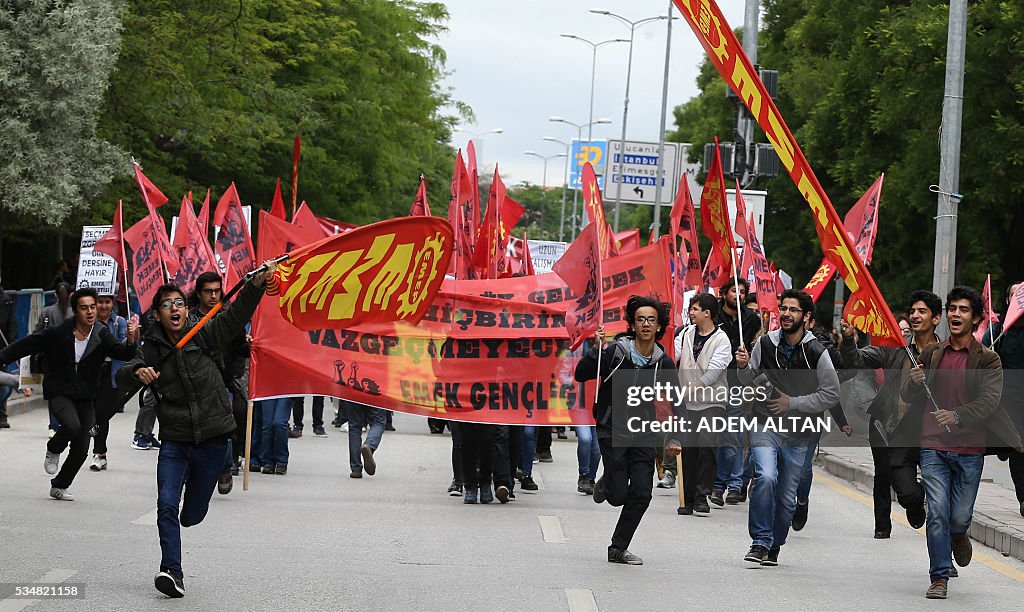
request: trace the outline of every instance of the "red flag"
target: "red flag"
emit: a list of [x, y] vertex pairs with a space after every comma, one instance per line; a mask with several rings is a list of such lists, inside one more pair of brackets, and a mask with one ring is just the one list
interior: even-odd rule
[[523, 266], [522, 271], [524, 275], [530, 276], [535, 275], [535, 270], [533, 264], [527, 235], [524, 232], [523, 245]]
[[[700, 261], [698, 238], [697, 234], [695, 208], [689, 189], [687, 177], [683, 172], [671, 214], [671, 230], [673, 242], [673, 250], [685, 256], [685, 285], [689, 288], [696, 288], [702, 285], [702, 265]], [[679, 245], [679, 238], [683, 239], [684, 243]]]
[[510, 233], [525, 211], [522, 206], [509, 197], [496, 167], [489, 194], [488, 204], [476, 243], [472, 262], [478, 278], [496, 279], [506, 275], [509, 265], [506, 252]]
[[905, 347], [899, 327], [871, 275], [857, 254], [836, 212], [793, 135], [729, 24], [714, 0], [673, 0], [707, 53], [708, 59], [764, 130], [791, 179], [809, 204], [823, 253], [837, 269], [852, 294], [844, 316], [855, 326], [871, 335], [875, 346]]
[[[859, 228], [855, 249], [866, 265], [870, 265], [872, 257], [874, 243], [877, 227], [877, 213], [884, 176], [884, 173], [876, 181], [862, 196], [847, 213], [844, 218], [844, 228]], [[835, 272], [835, 267], [825, 257], [818, 269], [808, 282], [804, 289], [816, 303]], [[848, 237], [853, 241], [855, 237], [850, 233], [850, 229], [846, 229]]]
[[618, 250], [613, 237], [613, 231], [606, 219], [601, 193], [596, 174], [592, 165], [588, 161], [584, 166], [582, 172], [582, 188], [584, 204], [590, 223], [595, 223], [598, 227], [597, 231], [602, 257], [607, 258], [618, 254]]
[[612, 232], [613, 238], [619, 255], [640, 249], [641, 248], [640, 239], [640, 231], [638, 228], [619, 232]]
[[467, 146], [467, 174], [468, 178], [471, 183], [470, 196], [467, 202], [466, 215], [469, 221], [467, 228], [471, 238], [470, 242], [475, 243], [479, 230], [480, 224], [481, 206], [479, 188], [479, 172], [476, 152], [474, 143], [471, 139]]
[[[752, 213], [744, 224], [745, 234], [744, 259], [748, 259], [748, 253], [754, 272], [754, 283], [752, 289], [756, 293], [758, 309], [771, 313], [773, 320], [777, 323], [779, 319], [778, 302], [778, 292], [776, 284], [776, 277], [767, 261], [762, 247], [757, 239], [753, 215]], [[737, 202], [738, 206], [742, 205], [740, 192], [737, 190]]]
[[315, 231], [319, 233], [321, 237], [331, 235], [331, 233], [326, 231], [322, 228], [317, 216], [312, 212], [307, 203], [303, 201], [293, 216], [291, 223], [306, 230]]
[[196, 278], [201, 274], [208, 271], [218, 272], [215, 256], [209, 242], [205, 237], [199, 227], [198, 221], [193, 210], [191, 200], [186, 196], [182, 202], [176, 233], [172, 245], [175, 249], [179, 264], [178, 268], [174, 276], [174, 282], [187, 293], [192, 291]]
[[296, 134], [293, 149], [292, 185], [291, 201], [292, 207], [292, 213], [293, 219], [296, 212], [297, 193], [299, 166], [301, 147], [301, 140], [299, 134]]
[[386, 323], [401, 320], [416, 325], [431, 305], [439, 289], [452, 252], [453, 232], [446, 220], [438, 218], [415, 218], [407, 217], [379, 222], [329, 237], [291, 252], [287, 261], [281, 264], [268, 285], [268, 294], [279, 296], [278, 305], [284, 318], [301, 330], [311, 330], [347, 328], [366, 323]]
[[255, 254], [239, 196], [233, 182], [219, 200], [214, 213], [214, 224], [217, 228], [215, 243], [215, 252], [218, 258], [221, 271], [224, 275], [226, 286], [233, 287], [243, 276], [256, 267]]
[[147, 206], [155, 208], [161, 206], [169, 200], [142, 172], [138, 162], [134, 163], [135, 179], [142, 195], [143, 199]]
[[992, 308], [991, 293], [991, 279], [990, 274], [986, 276], [986, 280], [982, 294], [983, 306], [984, 306], [981, 320], [977, 328], [974, 332], [974, 337], [980, 343], [992, 322], [998, 322], [999, 318]]
[[451, 186], [451, 191], [448, 214], [448, 220], [452, 227], [455, 234], [454, 251], [450, 261], [448, 273], [458, 279], [467, 279], [471, 277], [472, 271], [472, 260], [475, 237], [472, 233], [462, 204], [470, 199], [473, 188], [460, 150], [455, 161]]
[[270, 212], [271, 215], [282, 220], [286, 220], [286, 213], [281, 190], [281, 183], [280, 178], [277, 179]]
[[734, 247], [726, 202], [725, 186], [717, 138], [716, 136], [714, 156], [701, 196], [701, 209], [702, 233], [711, 240], [712, 246], [708, 258], [709, 263], [705, 284], [710, 287], [721, 288], [731, 276], [731, 251]]
[[132, 269], [133, 285], [143, 310], [149, 309], [157, 288], [165, 282], [165, 268], [168, 263], [162, 256], [162, 243], [167, 243], [167, 237], [161, 226], [153, 222], [152, 218], [146, 217], [141, 220], [124, 232], [124, 239], [132, 249]]
[[[736, 209], [737, 210], [734, 229], [737, 235], [743, 238], [744, 242], [744, 247], [742, 251], [742, 256], [738, 265], [737, 273], [739, 277], [745, 279], [749, 277], [749, 272], [753, 262], [752, 257], [751, 250], [748, 245], [747, 234], [748, 230], [747, 213], [741, 190], [737, 180], [735, 193]], [[757, 228], [751, 227], [751, 231], [755, 231]]]
[[210, 191], [209, 188], [201, 208], [197, 221], [204, 240], [208, 240], [209, 236], [210, 206]]
[[571, 345], [571, 350], [578, 348], [585, 338], [591, 336], [601, 323], [603, 308], [603, 291], [602, 260], [599, 233], [600, 224], [592, 222], [584, 228], [559, 261], [553, 265], [552, 270], [565, 281], [572, 293], [580, 297], [569, 306], [565, 316], [565, 323]]
[[431, 215], [427, 198], [427, 190], [425, 182], [425, 177], [421, 174], [419, 187], [409, 216], [423, 216], [430, 217]]
[[1021, 283], [1015, 292], [1011, 295], [1006, 315], [1002, 324], [1002, 333], [1011, 328], [1024, 311], [1024, 283]]
[[93, 250], [97, 252], [109, 255], [117, 264], [121, 270], [127, 270], [126, 266], [127, 258], [125, 252], [124, 245], [122, 207], [122, 203], [120, 199], [113, 218], [111, 229], [106, 232], [94, 245]]

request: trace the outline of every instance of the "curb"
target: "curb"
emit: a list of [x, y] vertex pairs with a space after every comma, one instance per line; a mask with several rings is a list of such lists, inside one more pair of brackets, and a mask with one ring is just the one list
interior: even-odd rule
[[[969, 534], [971, 538], [1005, 555], [1024, 561], [1024, 533], [976, 510], [973, 516]], [[831, 474], [841, 479], [863, 485], [870, 490], [873, 486], [874, 473], [864, 466], [831, 454], [820, 448], [814, 462]], [[899, 507], [894, 493], [892, 497], [895, 506]]]
[[42, 397], [41, 390], [34, 386], [32, 397], [28, 398], [21, 397], [19, 393], [16, 400], [13, 395], [8, 400], [6, 404], [6, 409], [8, 416], [17, 416], [38, 409], [47, 409], [47, 401]]

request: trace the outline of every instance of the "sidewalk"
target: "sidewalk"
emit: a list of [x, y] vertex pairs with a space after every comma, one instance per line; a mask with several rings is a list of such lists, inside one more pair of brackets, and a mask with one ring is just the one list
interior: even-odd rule
[[8, 399], [6, 403], [6, 409], [8, 416], [14, 416], [22, 414], [35, 409], [47, 409], [47, 403], [43, 398], [41, 385], [32, 385], [33, 395], [29, 398], [25, 398], [21, 393], [17, 392], [13, 393]]
[[[1013, 490], [983, 478], [979, 491], [970, 532], [972, 538], [1005, 554], [1024, 561], [1024, 519], [1019, 512], [1019, 504]], [[831, 447], [820, 449], [815, 462], [831, 474], [843, 479], [863, 485], [870, 494], [873, 483], [873, 465], [870, 448], [860, 447]], [[893, 494], [893, 508], [898, 511], [902, 510], [896, 502]], [[985, 461], [999, 461], [995, 456], [988, 456]]]

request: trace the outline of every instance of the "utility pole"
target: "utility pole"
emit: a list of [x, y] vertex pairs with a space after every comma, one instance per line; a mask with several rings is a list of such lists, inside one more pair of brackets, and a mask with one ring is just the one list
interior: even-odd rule
[[933, 276], [933, 292], [943, 300], [954, 283], [955, 273], [958, 206], [962, 196], [959, 192], [959, 173], [965, 51], [967, 28], [967, 0], [950, 0], [946, 67], [941, 129], [939, 185], [932, 188], [938, 195]]
[[[750, 186], [753, 180], [751, 173], [752, 164], [750, 162], [754, 153], [754, 118], [741, 103], [738, 107], [736, 131], [742, 141], [733, 153], [738, 161], [743, 160], [743, 172], [739, 183], [745, 188]], [[744, 50], [753, 65], [758, 67], [759, 0], [746, 0], [745, 5], [743, 33], [743, 44]]]
[[668, 93], [669, 73], [671, 42], [671, 35], [673, 18], [674, 2], [670, 0], [668, 4], [667, 21], [666, 50], [665, 54], [663, 84], [659, 134], [658, 161], [656, 176], [656, 183], [653, 228], [653, 240], [657, 241], [660, 234], [660, 215], [664, 167], [664, 149]]

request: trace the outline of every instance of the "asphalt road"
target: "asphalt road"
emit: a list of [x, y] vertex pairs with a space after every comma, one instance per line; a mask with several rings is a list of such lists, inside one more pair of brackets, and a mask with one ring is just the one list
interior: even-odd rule
[[913, 609], [956, 605], [988, 610], [1019, 610], [1024, 593], [1024, 565], [975, 543], [975, 560], [951, 582], [948, 604], [923, 599], [928, 585], [926, 539], [899, 519], [890, 540], [873, 541], [870, 496], [818, 472], [807, 527], [791, 536], [776, 568], [755, 567], [741, 560], [747, 549], [746, 505], [715, 509], [709, 518], [676, 516], [676, 490], [655, 490], [655, 499], [630, 549], [646, 561], [642, 568], [608, 564], [605, 553], [618, 510], [576, 493], [575, 438], [554, 443], [555, 463], [535, 466], [541, 491], [521, 494], [509, 505], [468, 506], [444, 493], [451, 479], [449, 436], [430, 435], [422, 418], [395, 415], [396, 432], [386, 434], [378, 454], [378, 475], [353, 481], [348, 475], [346, 434], [329, 426], [326, 440], [307, 435], [290, 443], [291, 457], [287, 476], [252, 474], [249, 492], [242, 492], [240, 476], [231, 495], [216, 495], [206, 522], [183, 531], [186, 599], [167, 600], [151, 586], [160, 561], [155, 518], [155, 452], [129, 448], [135, 417], [131, 408], [112, 422], [108, 471], [93, 474], [86, 466], [71, 489], [77, 500], [62, 503], [48, 498], [49, 483], [42, 467], [47, 416], [41, 409], [11, 418], [13, 429], [0, 431], [0, 583], [30, 582], [49, 577], [85, 586], [85, 600], [1, 600], [0, 611], [27, 610], [571, 610], [786, 609], [790, 610]]

